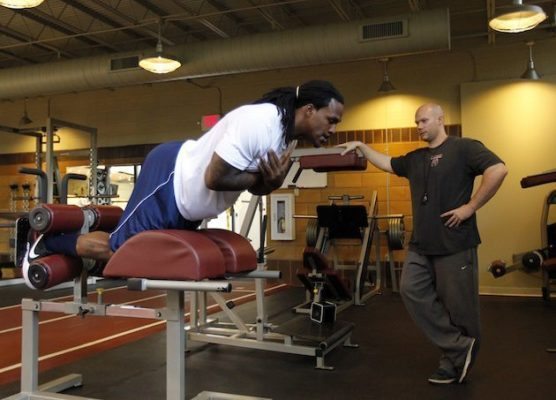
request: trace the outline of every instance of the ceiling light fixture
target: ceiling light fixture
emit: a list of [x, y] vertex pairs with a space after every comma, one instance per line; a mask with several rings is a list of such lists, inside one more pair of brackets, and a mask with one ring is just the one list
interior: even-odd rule
[[513, 0], [513, 4], [505, 7], [501, 7], [499, 13], [497, 13], [495, 17], [488, 22], [491, 29], [501, 32], [510, 33], [517, 33], [533, 29], [540, 23], [546, 19], [547, 15], [541, 7], [534, 5], [523, 5], [521, 0]]
[[535, 69], [533, 58], [533, 54], [532, 49], [534, 42], [532, 41], [528, 41], [530, 42], [526, 42], [526, 44], [529, 48], [529, 58], [527, 68], [525, 72], [521, 75], [521, 79], [536, 80], [540, 80], [542, 76]]
[[8, 8], [17, 9], [31, 8], [39, 5], [45, 0], [0, 0], [0, 5]]
[[28, 115], [27, 108], [27, 99], [24, 99], [24, 110], [23, 115], [20, 119], [19, 124], [21, 126], [27, 125], [33, 122]]
[[158, 39], [155, 53], [142, 58], [139, 62], [139, 66], [144, 69], [150, 72], [160, 74], [168, 73], [172, 72], [181, 66], [181, 63], [172, 55], [163, 52], [162, 42], [161, 37], [161, 27], [162, 23], [159, 23], [158, 30]]
[[378, 92], [385, 92], [383, 93], [389, 92], [397, 90], [396, 89], [390, 81], [388, 73], [388, 64], [390, 60], [389, 58], [381, 58], [378, 60], [383, 66], [383, 80], [380, 86], [379, 87]]

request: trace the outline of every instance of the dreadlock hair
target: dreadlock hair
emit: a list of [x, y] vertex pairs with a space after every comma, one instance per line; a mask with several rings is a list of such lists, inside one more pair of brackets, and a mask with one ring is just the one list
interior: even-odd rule
[[344, 99], [342, 95], [330, 82], [322, 80], [313, 80], [304, 83], [296, 87], [283, 87], [277, 88], [263, 95], [260, 99], [256, 100], [253, 104], [270, 103], [276, 105], [281, 119], [283, 131], [287, 143], [293, 139], [295, 118], [295, 110], [305, 105], [310, 104], [314, 105], [317, 110], [328, 105], [333, 98], [344, 105]]

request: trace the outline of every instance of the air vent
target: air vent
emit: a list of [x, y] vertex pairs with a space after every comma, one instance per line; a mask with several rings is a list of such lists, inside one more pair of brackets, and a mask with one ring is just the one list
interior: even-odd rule
[[139, 68], [138, 64], [139, 62], [139, 56], [131, 56], [129, 57], [110, 59], [110, 71], [116, 71], [134, 69]]
[[406, 19], [400, 20], [381, 23], [366, 24], [361, 26], [361, 41], [376, 40], [390, 38], [403, 37], [407, 36], [407, 21]]

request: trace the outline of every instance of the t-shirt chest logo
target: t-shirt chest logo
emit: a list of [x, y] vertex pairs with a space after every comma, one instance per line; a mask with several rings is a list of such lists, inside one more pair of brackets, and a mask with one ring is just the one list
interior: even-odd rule
[[443, 156], [442, 154], [438, 154], [436, 155], [431, 155], [430, 160], [431, 161], [430, 164], [431, 167], [437, 167], [439, 164], [440, 160]]

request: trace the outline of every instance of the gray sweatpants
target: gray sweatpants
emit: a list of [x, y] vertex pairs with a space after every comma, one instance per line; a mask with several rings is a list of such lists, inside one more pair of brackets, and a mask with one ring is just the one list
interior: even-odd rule
[[442, 352], [439, 367], [451, 372], [462, 366], [472, 338], [476, 339], [474, 351], [478, 351], [480, 338], [480, 325], [478, 285], [478, 268], [477, 249], [473, 248], [455, 254], [444, 256], [423, 256], [413, 251], [409, 251], [403, 267], [400, 288], [400, 292], [405, 305], [411, 317], [424, 333]]

